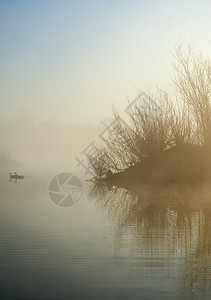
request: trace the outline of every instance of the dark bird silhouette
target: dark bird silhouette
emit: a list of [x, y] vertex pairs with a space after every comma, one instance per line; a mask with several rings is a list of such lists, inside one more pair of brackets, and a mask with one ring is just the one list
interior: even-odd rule
[[12, 173], [9, 173], [10, 177], [10, 182], [12, 179], [16, 179], [16, 175], [14, 173], [12, 176]]
[[10, 178], [10, 182], [13, 178], [16, 182], [17, 180], [18, 179], [24, 179], [24, 175], [18, 175], [15, 171], [14, 174], [10, 173], [9, 172]]

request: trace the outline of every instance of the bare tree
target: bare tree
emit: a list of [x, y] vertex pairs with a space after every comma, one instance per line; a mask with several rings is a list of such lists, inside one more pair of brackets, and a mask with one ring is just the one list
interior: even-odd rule
[[179, 96], [186, 104], [191, 114], [192, 121], [194, 124], [195, 129], [195, 133], [197, 137], [198, 142], [206, 146], [210, 146], [211, 142], [211, 62], [209, 58], [206, 58], [201, 55], [194, 55], [192, 50], [190, 46], [188, 47], [187, 51], [183, 51], [182, 44], [178, 45], [175, 50], [175, 56], [176, 62], [174, 63], [175, 75], [174, 83]]
[[98, 147], [98, 152], [88, 158], [90, 166], [98, 177], [102, 178], [109, 169], [115, 172], [123, 170], [141, 161], [147, 157], [158, 156], [169, 148], [184, 144], [202, 145], [204, 147], [211, 148], [211, 61], [201, 55], [193, 55], [191, 48], [189, 46], [187, 51], [182, 51], [182, 43], [175, 50], [175, 62], [174, 67], [176, 75], [173, 81], [177, 92], [176, 98], [172, 100], [167, 93], [158, 89], [156, 96], [148, 96], [143, 99], [138, 96], [136, 101], [129, 105], [130, 109], [129, 118], [129, 125], [125, 123], [117, 111], [113, 109], [113, 115], [111, 119], [104, 120], [102, 123], [104, 130], [103, 144]]

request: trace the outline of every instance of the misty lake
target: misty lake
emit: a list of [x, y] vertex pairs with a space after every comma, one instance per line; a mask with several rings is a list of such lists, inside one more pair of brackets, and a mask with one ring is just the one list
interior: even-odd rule
[[74, 299], [99, 299], [103, 300], [130, 299], [211, 299], [211, 186], [204, 186], [188, 188], [180, 187], [162, 190], [157, 188], [140, 187], [139, 191], [135, 192], [113, 187], [95, 186], [88, 182], [83, 181], [84, 192], [80, 201], [72, 207], [66, 208], [57, 207], [50, 199], [48, 193], [48, 186], [52, 176], [36, 176], [15, 182], [9, 182], [7, 175], [1, 177], [0, 226], [0, 279], [1, 299], [29, 300], [38, 299]]

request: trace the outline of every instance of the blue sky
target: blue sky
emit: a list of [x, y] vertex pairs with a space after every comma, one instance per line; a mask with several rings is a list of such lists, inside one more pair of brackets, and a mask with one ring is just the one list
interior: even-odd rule
[[104, 117], [109, 115], [113, 104], [123, 110], [127, 104], [127, 98], [132, 100], [136, 95], [136, 90], [145, 90], [156, 85], [166, 88], [173, 70], [171, 65], [173, 58], [171, 54], [177, 42], [182, 39], [191, 43], [194, 49], [198, 49], [206, 54], [210, 54], [211, 28], [210, 14], [211, 6], [210, 1], [141, 1], [135, 0], [109, 1], [79, 0], [75, 1], [53, 0], [4, 1], [0, 0], [0, 36], [1, 40], [0, 49], [0, 116], [11, 116], [22, 111], [26, 111], [39, 120], [44, 120], [52, 117], [62, 122], [97, 122]]

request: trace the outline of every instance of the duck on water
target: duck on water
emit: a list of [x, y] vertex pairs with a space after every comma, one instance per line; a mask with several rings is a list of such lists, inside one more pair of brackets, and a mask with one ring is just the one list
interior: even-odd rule
[[13, 179], [17, 180], [18, 179], [24, 179], [24, 175], [18, 175], [15, 171], [12, 175], [12, 173], [9, 173], [10, 177], [10, 181]]

